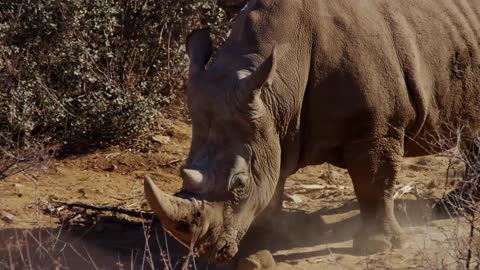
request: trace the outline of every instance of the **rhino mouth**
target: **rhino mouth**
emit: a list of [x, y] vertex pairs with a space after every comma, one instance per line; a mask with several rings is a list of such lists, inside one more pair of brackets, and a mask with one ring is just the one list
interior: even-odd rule
[[213, 202], [197, 199], [192, 194], [180, 193], [175, 196], [167, 194], [157, 187], [149, 176], [145, 176], [144, 183], [145, 196], [149, 205], [159, 218], [165, 229], [188, 246], [195, 248], [195, 252], [205, 259], [220, 262], [228, 261], [234, 257], [238, 251], [239, 235], [236, 230], [228, 229], [223, 219], [224, 204], [220, 202]]

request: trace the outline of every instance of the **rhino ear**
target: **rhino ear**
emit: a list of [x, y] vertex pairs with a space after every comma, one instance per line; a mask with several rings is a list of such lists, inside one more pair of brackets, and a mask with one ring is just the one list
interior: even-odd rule
[[242, 80], [246, 80], [243, 83], [245, 89], [242, 91], [252, 91], [254, 92], [264, 86], [270, 87], [273, 81], [273, 78], [276, 70], [277, 60], [276, 45], [274, 45], [271, 53], [250, 75]]
[[212, 43], [208, 29], [204, 29], [200, 30], [197, 30], [191, 33], [187, 38], [187, 53], [190, 60], [190, 64], [189, 68], [190, 70], [190, 74], [193, 74], [205, 70], [205, 66], [209, 60], [211, 56], [212, 52]]

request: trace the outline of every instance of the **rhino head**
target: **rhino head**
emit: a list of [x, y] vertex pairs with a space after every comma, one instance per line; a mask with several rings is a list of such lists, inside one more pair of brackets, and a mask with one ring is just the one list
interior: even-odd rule
[[145, 182], [145, 191], [147, 200], [166, 228], [176, 236], [184, 241], [194, 241], [210, 260], [223, 261], [231, 259], [237, 252], [239, 243], [252, 223], [266, 207], [272, 198], [280, 173], [280, 141], [272, 114], [269, 108], [268, 92], [271, 88], [276, 66], [275, 45], [270, 55], [262, 56], [255, 54], [243, 55], [224, 48], [210, 68], [205, 69], [212, 53], [210, 36], [208, 30], [201, 30], [191, 34], [187, 41], [187, 49], [190, 60], [187, 102], [192, 121], [192, 141], [189, 155], [186, 164], [181, 170], [183, 185], [181, 192], [173, 196], [165, 194], [147, 178]]

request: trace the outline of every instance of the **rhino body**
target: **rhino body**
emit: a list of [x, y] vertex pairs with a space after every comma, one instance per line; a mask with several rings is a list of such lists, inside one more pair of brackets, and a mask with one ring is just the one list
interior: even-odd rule
[[280, 209], [285, 179], [302, 167], [327, 162], [347, 169], [352, 179], [361, 212], [363, 225], [354, 240], [354, 247], [376, 251], [405, 245], [403, 234], [393, 214], [393, 190], [403, 157], [433, 154], [454, 146], [457, 141], [457, 130], [461, 131], [461, 150], [469, 159], [479, 154], [475, 141], [480, 131], [480, 0], [254, 0], [237, 16], [229, 36], [213, 62], [207, 65], [212, 52], [209, 34], [206, 30], [194, 32], [187, 41], [188, 53], [191, 61], [187, 97], [193, 124], [193, 136], [190, 153], [182, 174], [184, 181], [182, 192], [176, 197], [164, 194], [148, 179], [145, 190], [150, 204], [167, 228], [187, 241], [194, 239], [218, 261], [231, 259], [237, 252], [240, 241], [252, 223]]

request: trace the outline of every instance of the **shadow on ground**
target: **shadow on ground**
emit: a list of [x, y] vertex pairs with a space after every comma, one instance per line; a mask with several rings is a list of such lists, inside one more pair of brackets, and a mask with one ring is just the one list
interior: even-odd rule
[[[0, 230], [0, 253], [0, 269], [8, 269], [14, 267], [18, 269], [62, 269], [168, 269], [169, 265], [174, 269], [182, 269], [188, 250], [166, 234], [157, 222], [151, 226], [111, 216], [96, 216], [95, 223], [67, 225], [58, 228], [30, 229], [29, 230], [13, 229]], [[254, 230], [243, 241], [242, 246], [258, 249], [267, 249], [273, 251], [341, 242], [351, 240], [360, 224], [356, 203], [350, 203], [335, 209], [321, 210], [309, 213], [299, 210], [283, 210], [278, 218], [272, 221], [273, 229]], [[445, 215], [434, 215], [431, 207], [433, 200], [398, 200], [396, 204], [397, 208], [397, 215], [403, 226], [415, 226], [433, 219], [445, 218]], [[328, 255], [329, 253], [354, 254], [351, 248], [327, 249], [292, 253], [288, 255], [275, 256], [276, 261], [294, 260], [316, 256]], [[197, 262], [196, 269], [225, 269], [226, 265], [218, 266]]]
[[[274, 224], [269, 228], [276, 228], [272, 231], [267, 229], [256, 229], [249, 234], [244, 241], [243, 245], [253, 250], [258, 250], [267, 249], [273, 252], [277, 251], [296, 250], [286, 255], [283, 254], [274, 256], [277, 262], [305, 259], [311, 257], [325, 256], [333, 253], [338, 254], [342, 254], [364, 256], [365, 254], [358, 254], [351, 246], [351, 242], [348, 246], [342, 247], [331, 247], [331, 245], [352, 240], [354, 236], [358, 231], [361, 224], [357, 202], [351, 202], [345, 204], [340, 207], [332, 209], [323, 209], [313, 212], [307, 212], [299, 210], [283, 210], [279, 218], [271, 223]], [[395, 212], [398, 220], [402, 227], [407, 227], [422, 226], [434, 220], [445, 219], [453, 217], [439, 207], [434, 207], [436, 201], [431, 199], [417, 200], [404, 200], [400, 199], [395, 201]], [[309, 249], [308, 247], [315, 247], [324, 246], [324, 248]]]

